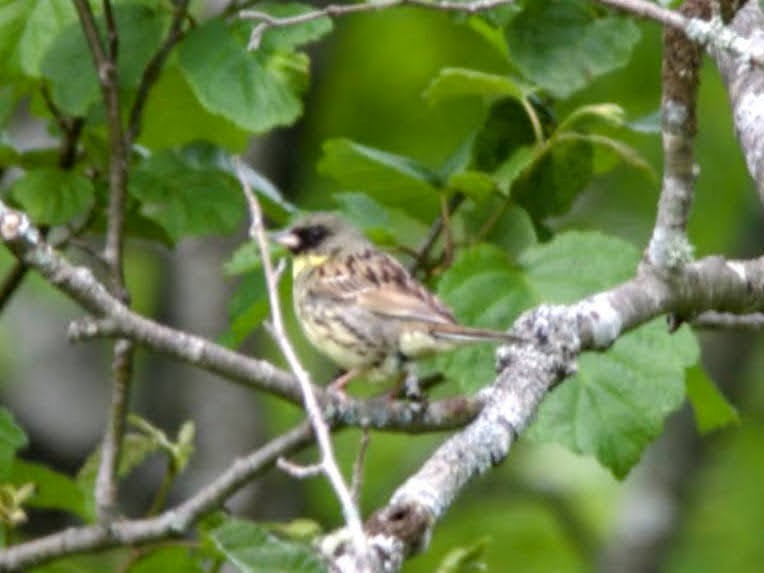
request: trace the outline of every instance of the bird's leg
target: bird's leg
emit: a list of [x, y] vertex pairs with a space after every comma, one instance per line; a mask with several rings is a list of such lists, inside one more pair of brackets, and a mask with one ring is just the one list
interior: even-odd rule
[[359, 370], [356, 368], [352, 368], [337, 377], [329, 384], [328, 389], [341, 395], [346, 395], [345, 388], [353, 378], [354, 378], [359, 374]]
[[403, 383], [404, 394], [407, 399], [413, 402], [422, 402], [426, 400], [426, 396], [422, 391], [419, 382], [419, 378], [413, 363], [407, 363], [405, 369], [405, 377]]
[[409, 361], [404, 361], [402, 364], [403, 371], [393, 389], [389, 394], [390, 399], [398, 398], [401, 394], [407, 399], [413, 402], [423, 402], [427, 398], [420, 388], [419, 379], [416, 372], [416, 368], [414, 363]]

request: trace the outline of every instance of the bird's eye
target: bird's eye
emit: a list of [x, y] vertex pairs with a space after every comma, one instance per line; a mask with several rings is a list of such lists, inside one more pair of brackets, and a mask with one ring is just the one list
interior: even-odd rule
[[300, 240], [300, 250], [312, 249], [316, 247], [328, 236], [329, 232], [328, 228], [323, 225], [313, 225], [294, 230]]

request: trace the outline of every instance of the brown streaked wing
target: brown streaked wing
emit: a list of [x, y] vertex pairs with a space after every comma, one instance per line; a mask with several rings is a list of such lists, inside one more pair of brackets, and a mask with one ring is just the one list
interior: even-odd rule
[[403, 266], [384, 252], [368, 250], [339, 256], [326, 261], [314, 275], [312, 282], [312, 290], [314, 294], [323, 295], [352, 304], [378, 315], [405, 320], [412, 320], [432, 323], [453, 324], [455, 320], [447, 307], [407, 272]]

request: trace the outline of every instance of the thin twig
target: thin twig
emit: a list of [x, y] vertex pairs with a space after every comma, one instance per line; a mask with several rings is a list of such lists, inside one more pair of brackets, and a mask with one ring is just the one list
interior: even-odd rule
[[[83, 118], [67, 118], [54, 103], [47, 88], [43, 87], [41, 92], [46, 105], [63, 135], [60, 147], [58, 165], [62, 169], [68, 170], [72, 168], [75, 162], [77, 147], [84, 123]], [[27, 267], [20, 261], [16, 261], [11, 269], [0, 284], [0, 314], [2, 312], [17, 290], [21, 285], [27, 272]], [[47, 227], [43, 229], [43, 234], [47, 236]]]
[[[159, 352], [254, 390], [265, 392], [294, 404], [302, 404], [301, 390], [294, 376], [268, 362], [240, 354], [204, 338], [157, 323], [129, 309], [108, 290], [87, 267], [73, 265], [45, 241], [41, 232], [23, 212], [10, 208], [0, 200], [0, 238], [18, 259], [40, 274], [43, 278], [93, 316], [72, 322], [67, 335], [71, 341], [89, 340], [95, 337], [128, 338], [148, 349]], [[419, 433], [452, 430], [470, 422], [484, 406], [480, 395], [455, 397], [431, 401], [424, 405], [384, 398], [360, 399], [349, 397], [342, 398], [319, 387], [314, 387], [314, 392], [327, 412], [331, 412], [331, 425], [336, 427], [349, 426], [368, 426], [375, 429]]]
[[250, 37], [249, 48], [253, 50], [258, 48], [263, 35], [269, 28], [292, 26], [305, 23], [326, 17], [337, 17], [357, 13], [382, 10], [405, 5], [422, 7], [436, 10], [474, 14], [509, 4], [513, 4], [516, 0], [478, 0], [471, 2], [416, 0], [377, 0], [352, 4], [330, 4], [321, 9], [286, 17], [276, 17], [259, 10], [243, 10], [239, 12], [238, 17], [244, 19], [258, 20], [258, 24], [254, 27]]
[[309, 375], [300, 362], [288, 338], [281, 313], [277, 278], [272, 262], [261, 209], [257, 198], [250, 186], [242, 167], [241, 162], [237, 160], [237, 173], [249, 206], [252, 221], [249, 232], [250, 236], [257, 244], [260, 252], [270, 304], [273, 331], [278, 345], [291, 370], [299, 383], [307, 416], [311, 424], [321, 456], [320, 464], [340, 503], [346, 524], [351, 533], [359, 570], [363, 572], [372, 571], [372, 557], [367, 544], [360, 515], [338, 466], [334, 453], [329, 430], [313, 390], [313, 386]]
[[110, 521], [116, 517], [117, 493], [118, 488], [117, 479], [117, 472], [125, 428], [127, 412], [134, 351], [134, 344], [131, 340], [119, 339], [114, 343], [111, 369], [112, 391], [111, 400], [106, 428], [101, 446], [99, 464], [95, 486], [95, 498], [99, 518], [103, 521]]
[[[432, 224], [427, 235], [415, 252], [413, 260], [408, 267], [409, 272], [413, 274], [418, 270], [424, 266], [431, 251], [441, 234], [444, 228], [444, 215], [439, 215]], [[465, 197], [462, 193], [458, 192], [450, 197], [445, 211], [449, 216], [453, 215], [463, 202]]]
[[[692, 41], [703, 46], [710, 46], [746, 58], [749, 62], [764, 67], [764, 49], [755, 45], [725, 25], [721, 19], [715, 18], [708, 20], [697, 18], [688, 18], [679, 13], [645, 0], [597, 0], [602, 4], [629, 13], [638, 17], [656, 21], [667, 27], [681, 31]], [[514, 3], [514, 0], [479, 0], [472, 2], [458, 2], [430, 0], [380, 0], [351, 4], [329, 4], [323, 8], [289, 17], [275, 17], [261, 10], [241, 10], [238, 14], [239, 18], [258, 20], [251, 33], [249, 45], [249, 49], [257, 49], [264, 33], [271, 28], [297, 25], [326, 17], [336, 17], [357, 13], [383, 10], [403, 6], [414, 6], [436, 10], [475, 14]]]
[[[127, 189], [127, 150], [120, 113], [120, 104], [118, 66], [119, 39], [115, 16], [110, 0], [103, 0], [104, 17], [106, 22], [107, 42], [106, 50], [101, 41], [91, 7], [87, 0], [74, 0], [97, 71], [107, 119], [110, 147], [109, 178], [109, 203], [104, 257], [109, 265], [112, 288], [123, 301], [127, 301], [128, 297], [125, 285], [123, 264], [125, 204]], [[117, 496], [117, 483], [116, 470], [120, 454], [132, 371], [134, 344], [128, 340], [119, 340], [114, 344], [111, 368], [112, 394], [110, 413], [103, 441], [95, 491], [96, 503], [101, 519], [108, 520], [114, 516]]]
[[15, 261], [11, 269], [6, 275], [0, 285], [0, 314], [4, 309], [5, 307], [11, 299], [26, 275], [28, 268], [25, 264], [19, 261]]
[[359, 445], [359, 450], [354, 461], [351, 484], [351, 491], [354, 502], [357, 507], [361, 507], [361, 490], [363, 483], [363, 472], [366, 460], [366, 456], [370, 442], [370, 432], [367, 426], [362, 429], [361, 439]]
[[183, 534], [199, 519], [222, 504], [230, 496], [274, 465], [279, 457], [292, 454], [312, 443], [312, 432], [309, 423], [303, 423], [286, 433], [274, 439], [245, 457], [238, 458], [215, 479], [181, 504], [164, 512], [154, 518], [115, 521], [106, 527], [100, 524], [81, 527], [74, 527], [34, 540], [18, 544], [0, 552], [0, 571], [22, 571], [63, 556], [117, 546], [135, 546]]
[[301, 465], [291, 461], [284, 457], [280, 457], [277, 461], [277, 467], [288, 474], [298, 479], [304, 479], [318, 476], [324, 472], [324, 469], [322, 464]]
[[161, 70], [171, 50], [183, 36], [183, 26], [188, 8], [189, 0], [177, 0], [174, 4], [173, 18], [167, 35], [157, 51], [146, 66], [141, 77], [134, 101], [131, 107], [125, 139], [128, 148], [133, 144], [140, 134], [142, 122], [143, 110], [151, 88], [157, 80]]
[[725, 313], [709, 311], [701, 314], [696, 317], [689, 322], [694, 328], [710, 330], [744, 330], [758, 332], [764, 330], [764, 313], [739, 314]]

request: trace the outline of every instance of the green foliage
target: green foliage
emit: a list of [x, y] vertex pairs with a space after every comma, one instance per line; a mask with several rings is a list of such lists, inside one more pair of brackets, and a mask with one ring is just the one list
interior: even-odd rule
[[249, 335], [269, 316], [270, 310], [268, 296], [262, 271], [258, 270], [246, 274], [240, 280], [235, 292], [232, 296], [229, 305], [230, 326], [221, 338], [221, 343], [234, 348], [240, 346]]
[[[670, 336], [658, 321], [622, 337], [607, 353], [599, 355], [586, 354], [580, 357], [578, 374], [553, 391], [542, 404], [537, 420], [528, 434], [536, 439], [558, 441], [576, 452], [594, 455], [617, 476], [623, 477], [638, 460], [644, 448], [660, 433], [665, 417], [680, 406], [684, 398], [684, 370], [698, 360], [697, 342], [685, 329]], [[565, 233], [548, 244], [530, 248], [523, 253], [518, 264], [511, 261], [503, 251], [486, 244], [463, 251], [439, 282], [439, 293], [452, 307], [458, 318], [468, 324], [505, 330], [521, 311], [539, 303], [573, 302], [629, 278], [635, 270], [639, 257], [637, 250], [624, 242], [591, 233]], [[486, 345], [476, 345], [436, 359], [438, 366], [465, 389], [473, 391], [492, 377], [492, 349]]]
[[0, 3], [0, 9], [9, 13], [7, 19], [0, 17], [0, 21], [4, 21], [4, 26], [0, 28], [0, 35], [5, 41], [0, 47], [3, 62], [11, 69], [15, 68], [28, 76], [37, 77], [40, 72], [40, 62], [61, 29], [75, 19], [75, 10], [72, 3], [53, 0], [8, 0]]
[[142, 161], [133, 172], [129, 188], [130, 193], [141, 202], [140, 213], [160, 225], [175, 242], [187, 236], [218, 233], [231, 233], [238, 227], [244, 213], [244, 199], [237, 180], [221, 168], [219, 155], [204, 147], [192, 146], [179, 151], [171, 150], [161, 151]]
[[113, 551], [88, 554], [83, 554], [56, 560], [45, 565], [29, 569], [27, 573], [102, 573], [106, 571], [115, 571], [120, 569], [127, 560], [127, 556], [124, 551]]
[[202, 567], [197, 552], [185, 547], [168, 547], [152, 551], [134, 561], [126, 571], [128, 573], [162, 573], [166, 572], [181, 573], [201, 573], [206, 570]]
[[209, 536], [217, 549], [242, 573], [318, 573], [325, 570], [311, 549], [303, 544], [278, 539], [254, 523], [241, 520], [230, 519], [220, 526], [209, 532]]
[[482, 571], [486, 568], [483, 555], [487, 546], [490, 542], [490, 538], [483, 538], [472, 545], [465, 547], [457, 547], [449, 551], [443, 559], [438, 568], [436, 573], [471, 573], [477, 571]]
[[[537, 439], [558, 441], [577, 452], [594, 455], [618, 477], [623, 477], [638, 460], [645, 446], [660, 433], [665, 417], [680, 406], [684, 397], [684, 370], [698, 361], [698, 346], [693, 335], [685, 328], [671, 335], [659, 319], [620, 338], [610, 350], [600, 355], [587, 354], [580, 357], [578, 374], [553, 391], [543, 403], [530, 435]], [[535, 290], [547, 302], [571, 302], [623, 280], [632, 274], [639, 260], [639, 251], [625, 243], [593, 234], [569, 233], [556, 239], [547, 246], [530, 249], [521, 259]]]
[[[537, 299], [527, 282], [521, 269], [513, 263], [501, 249], [490, 245], [481, 245], [461, 251], [451, 267], [443, 275], [438, 285], [438, 294], [450, 305], [459, 321], [472, 326], [501, 329], [506, 329], [522, 311], [532, 306]], [[494, 371], [493, 348], [489, 345], [480, 344], [440, 356], [435, 361], [449, 379], [457, 381], [464, 391], [474, 391], [491, 379]]]
[[70, 477], [55, 471], [41, 464], [16, 459], [12, 464], [7, 479], [9, 483], [19, 486], [31, 483], [34, 489], [32, 495], [27, 502], [27, 506], [41, 508], [62, 510], [76, 515], [85, 521], [92, 521], [95, 517], [91, 505], [80, 485]]
[[639, 30], [632, 20], [620, 17], [598, 17], [594, 8], [591, 4], [582, 0], [570, 0], [563, 2], [547, 2], [543, 0], [528, 0], [524, 10], [510, 22], [506, 29], [506, 38], [512, 62], [529, 78], [556, 97], [565, 98], [589, 84], [593, 78], [623, 66], [627, 63], [633, 49], [640, 37]]
[[[299, 97], [306, 85], [308, 70], [307, 55], [292, 51], [297, 46], [316, 39], [328, 32], [331, 26], [328, 19], [321, 19], [305, 25], [266, 34], [259, 48], [253, 52], [247, 51], [247, 39], [250, 26], [242, 26], [239, 31], [225, 26], [220, 20], [211, 20], [190, 33], [181, 46], [179, 56], [181, 69], [199, 101], [208, 111], [223, 116], [239, 127], [255, 133], [262, 133], [274, 127], [293, 123], [303, 111]], [[292, 12], [296, 9], [286, 6], [278, 9]]]
[[29, 499], [34, 493], [35, 486], [31, 483], [26, 483], [17, 487], [3, 482], [0, 486], [0, 526], [4, 530], [21, 525], [27, 521], [27, 516], [25, 507]]
[[439, 196], [437, 192], [439, 181], [436, 173], [412, 159], [371, 148], [345, 139], [329, 140], [323, 146], [323, 156], [318, 165], [319, 171], [337, 181], [340, 191], [361, 191], [380, 204], [401, 209], [411, 215], [428, 221], [438, 212]]
[[[49, 82], [52, 99], [62, 111], [74, 115], [84, 115], [92, 105], [99, 101], [100, 89], [91, 54], [79, 22], [71, 22], [51, 41], [39, 68], [43, 77]], [[135, 89], [147, 63], [160, 44], [164, 25], [160, 14], [143, 4], [118, 4], [114, 10], [120, 41], [120, 53], [131, 56], [119, 59], [118, 75], [121, 89]], [[103, 30], [103, 20], [99, 17], [99, 24]]]
[[701, 366], [695, 366], [687, 370], [686, 390], [689, 401], [692, 405], [698, 430], [703, 433], [711, 432], [725, 427], [731, 424], [736, 424], [740, 422], [737, 410], [727, 400], [714, 383], [707, 375]]
[[538, 417], [528, 434], [532, 439], [556, 441], [579, 453], [593, 455], [619, 478], [623, 478], [638, 461], [645, 447], [661, 433], [665, 417], [680, 407], [684, 399], [684, 369], [696, 362], [697, 356], [696, 342], [689, 331], [683, 330], [669, 337], [662, 321], [658, 320], [623, 337], [604, 355], [584, 355], [579, 360], [579, 373], [551, 393], [539, 409]]
[[176, 61], [172, 60], [168, 65], [151, 91], [145, 108], [143, 126], [139, 142], [151, 149], [162, 149], [185, 145], [200, 140], [212, 143], [232, 152], [240, 153], [245, 149], [249, 139], [248, 131], [238, 127], [235, 123], [209, 111], [200, 103]]
[[27, 439], [25, 434], [21, 428], [16, 424], [10, 412], [4, 408], [0, 406], [0, 479], [5, 478], [16, 451], [27, 444]]
[[30, 216], [35, 223], [41, 225], [56, 225], [65, 223], [73, 218], [86, 212], [92, 207], [95, 199], [95, 191], [91, 180], [83, 175], [73, 172], [50, 168], [44, 168], [28, 172], [16, 182], [12, 190], [13, 197]]
[[459, 97], [475, 96], [483, 98], [487, 101], [509, 97], [522, 101], [533, 92], [531, 88], [505, 75], [491, 74], [476, 70], [461, 68], [443, 68], [432, 81], [423, 95], [430, 103], [435, 104], [452, 98]]

